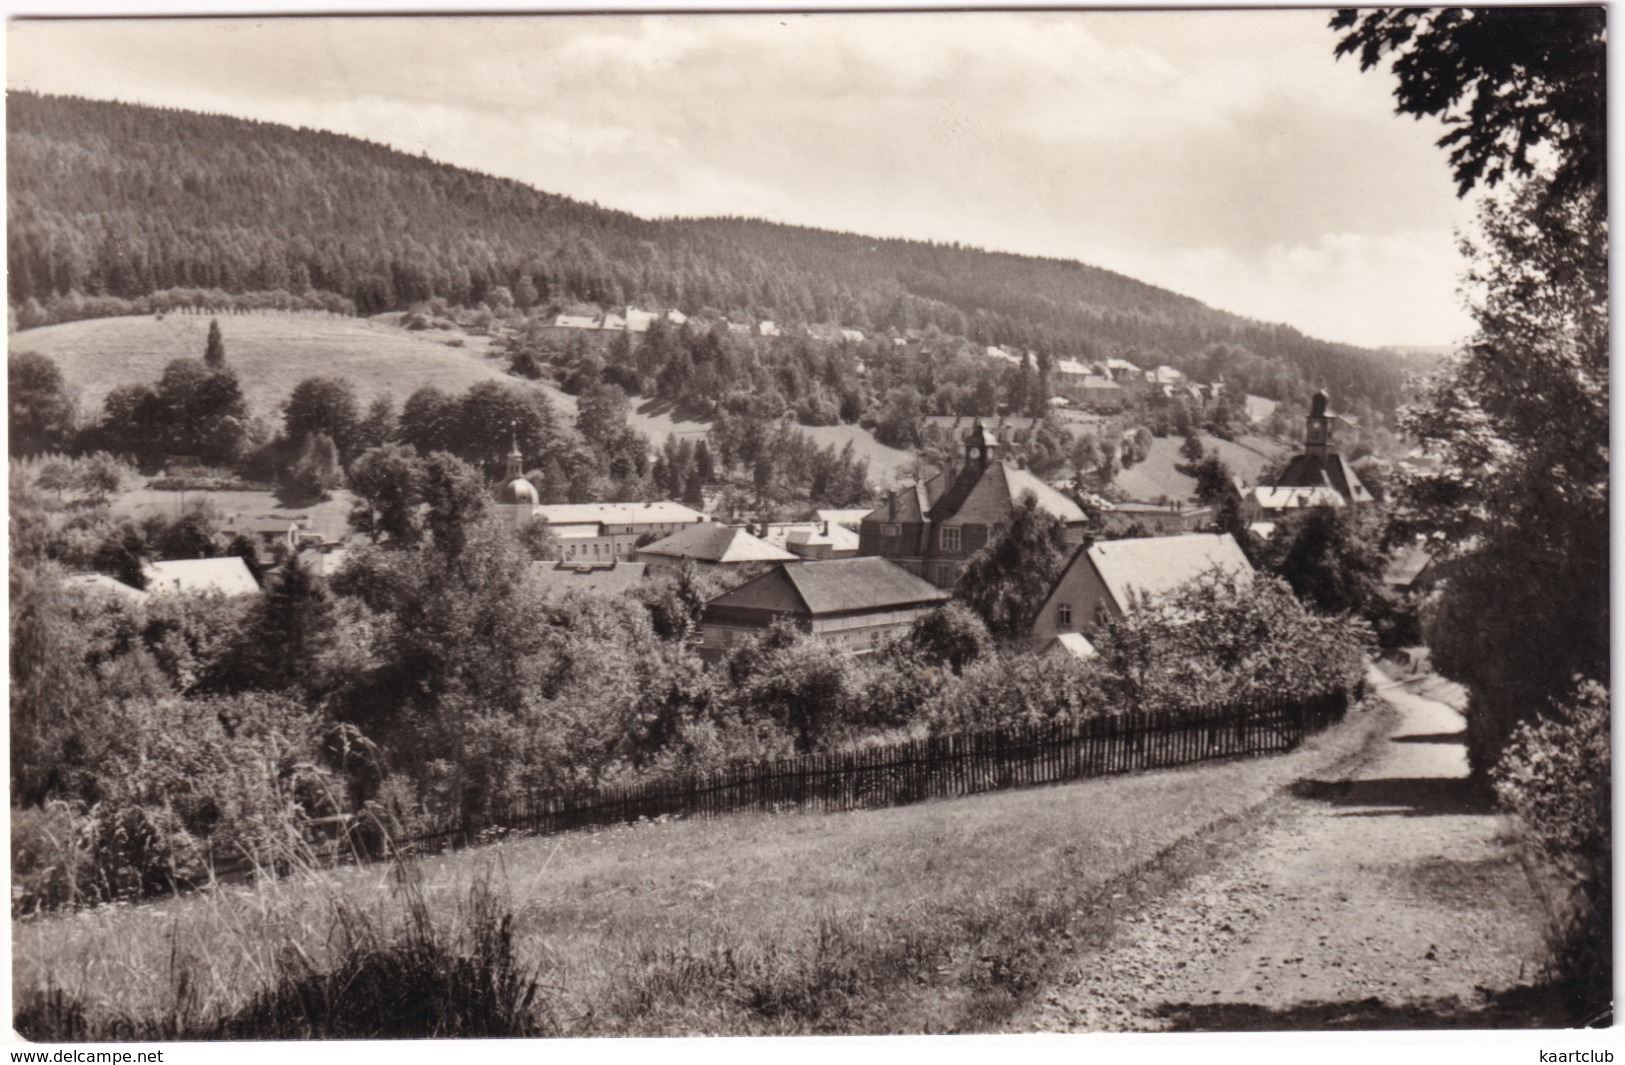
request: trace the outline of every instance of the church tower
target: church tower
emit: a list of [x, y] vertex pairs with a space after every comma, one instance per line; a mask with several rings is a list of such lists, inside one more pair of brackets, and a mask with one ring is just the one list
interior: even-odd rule
[[1310, 411], [1307, 420], [1306, 443], [1305, 452], [1323, 461], [1327, 459], [1331, 451], [1331, 423], [1334, 417], [1328, 413], [1329, 397], [1325, 390], [1319, 390], [1312, 398]]
[[523, 474], [523, 458], [517, 446], [516, 430], [511, 426], [511, 450], [508, 456], [504, 480], [498, 491], [496, 503], [499, 509], [516, 525], [522, 526], [534, 519], [535, 508], [539, 503], [539, 496], [535, 488]]
[[978, 417], [965, 439], [965, 451], [967, 463], [978, 470], [983, 469], [996, 460], [998, 445], [997, 436], [983, 425]]

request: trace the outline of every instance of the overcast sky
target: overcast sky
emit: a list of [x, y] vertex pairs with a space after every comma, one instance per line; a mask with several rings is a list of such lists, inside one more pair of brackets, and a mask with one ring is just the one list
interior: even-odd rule
[[1461, 267], [1453, 232], [1472, 212], [1455, 198], [1436, 124], [1394, 116], [1391, 75], [1335, 60], [1326, 11], [1099, 12], [310, 19], [11, 23], [8, 38], [9, 86], [177, 106], [335, 130], [646, 216], [735, 214], [878, 235], [917, 237], [1082, 260], [1181, 292], [1226, 310], [1294, 325], [1315, 336], [1364, 344], [1451, 344], [1469, 329], [1455, 291]]

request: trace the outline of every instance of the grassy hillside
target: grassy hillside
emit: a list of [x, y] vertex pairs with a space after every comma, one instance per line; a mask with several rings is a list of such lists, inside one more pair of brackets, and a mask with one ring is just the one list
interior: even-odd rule
[[[383, 321], [311, 314], [230, 316], [220, 319], [229, 364], [235, 369], [251, 413], [273, 419], [298, 382], [313, 376], [342, 376], [351, 380], [364, 404], [382, 392], [392, 394], [399, 403], [421, 385], [432, 384], [455, 393], [486, 379], [512, 380], [485, 354], [487, 339], [438, 331], [410, 332]], [[9, 337], [11, 351], [35, 351], [55, 360], [70, 388], [77, 389], [81, 412], [98, 410], [105, 395], [115, 386], [156, 381], [169, 361], [181, 357], [202, 358], [210, 319], [203, 316], [170, 314], [161, 320], [153, 316], [86, 320], [22, 331]], [[447, 341], [461, 341], [462, 347], [448, 346]]]
[[[512, 908], [519, 961], [538, 970], [550, 1025], [563, 1034], [673, 1035], [996, 1030], [1077, 946], [1101, 943], [1146, 900], [1201, 867], [1224, 834], [1291, 781], [1330, 770], [1363, 749], [1391, 720], [1384, 709], [1370, 707], [1291, 754], [843, 815], [738, 816], [710, 822], [675, 822], [509, 842], [416, 862], [429, 912], [441, 923], [454, 923], [472, 880], [492, 878]], [[375, 866], [322, 873], [267, 886], [14, 923], [14, 987], [19, 996], [50, 983], [84, 1004], [93, 1018], [162, 1016], [175, 1002], [177, 979], [188, 980], [199, 1015], [230, 1013], [262, 987], [294, 951], [319, 971], [337, 964], [339, 926], [397, 929], [403, 918], [389, 870]]]
[[[1178, 500], [1190, 499], [1195, 487], [1195, 479], [1175, 469], [1185, 461], [1178, 452], [1184, 441], [1178, 437], [1156, 438], [1146, 460], [1121, 472], [1113, 482], [1134, 500], [1151, 501], [1163, 496]], [[1288, 450], [1278, 443], [1261, 437], [1243, 436], [1236, 442], [1224, 441], [1202, 433], [1203, 444], [1210, 451], [1217, 450], [1232, 472], [1250, 484], [1255, 483], [1260, 469]]]
[[[364, 405], [378, 394], [391, 394], [399, 405], [416, 389], [428, 383], [455, 394], [482, 380], [498, 380], [543, 390], [560, 413], [574, 418], [577, 400], [549, 385], [527, 382], [504, 373], [501, 360], [489, 355], [490, 339], [454, 331], [408, 331], [395, 324], [393, 314], [366, 319], [324, 315], [268, 313], [226, 316], [220, 319], [228, 361], [235, 369], [252, 413], [279, 424], [280, 408], [299, 381], [317, 375], [349, 378]], [[94, 319], [26, 330], [9, 336], [11, 351], [34, 351], [56, 360], [84, 415], [98, 410], [108, 391], [121, 385], [156, 381], [170, 359], [202, 356], [208, 329], [208, 317], [170, 314], [160, 320], [154, 316]], [[910, 453], [880, 444], [869, 431], [854, 425], [803, 428], [819, 445], [854, 443], [855, 454], [870, 461], [870, 481], [889, 486], [912, 461]], [[659, 405], [634, 403], [629, 424], [660, 447], [669, 435], [695, 438], [710, 431], [710, 422], [681, 420]]]

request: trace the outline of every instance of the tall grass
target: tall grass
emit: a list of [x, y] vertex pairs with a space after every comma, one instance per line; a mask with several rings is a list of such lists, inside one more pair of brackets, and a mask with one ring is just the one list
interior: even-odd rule
[[[194, 929], [175, 921], [168, 935], [169, 957], [163, 973], [167, 999], [156, 1007], [96, 1007], [53, 983], [20, 991], [14, 1003], [14, 1028], [27, 1039], [59, 1041], [122, 1041], [321, 1038], [392, 1038], [540, 1036], [554, 1032], [535, 971], [518, 959], [512, 905], [485, 871], [472, 881], [462, 902], [437, 921], [425, 896], [416, 866], [394, 866], [392, 904], [384, 908], [345, 895], [330, 895], [327, 908], [295, 914], [308, 900], [282, 896], [257, 907], [264, 925], [255, 931], [313, 932], [318, 920], [328, 927], [321, 962], [304, 947], [309, 935], [253, 944], [248, 927], [215, 926], [222, 939], [206, 946]], [[225, 974], [241, 975], [251, 969], [253, 992], [241, 1003], [228, 992]]]
[[1017, 1011], [1079, 943], [1105, 943], [1126, 914], [1218, 853], [1214, 839], [1252, 823], [1256, 809], [1289, 783], [1361, 752], [1386, 723], [1381, 712], [1360, 710], [1292, 754], [856, 813], [828, 815], [743, 815], [713, 821], [639, 825], [539, 839], [507, 838], [483, 848], [420, 858], [401, 874], [370, 866], [324, 869], [248, 888], [226, 887], [137, 906], [113, 905], [14, 923], [14, 975], [18, 1029], [33, 1038], [274, 1037], [493, 1034], [629, 1035], [925, 1032], [995, 1030]]

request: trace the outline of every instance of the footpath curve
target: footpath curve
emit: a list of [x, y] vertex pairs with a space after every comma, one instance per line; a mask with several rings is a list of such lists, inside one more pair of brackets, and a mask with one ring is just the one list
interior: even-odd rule
[[1373, 669], [1367, 682], [1399, 711], [1399, 723], [1366, 764], [1341, 781], [1301, 780], [1225, 860], [1131, 917], [1106, 947], [1081, 954], [1063, 969], [1061, 982], [1009, 1025], [1011, 1031], [1216, 1031], [1476, 1027], [1547, 1027], [1562, 1024], [1552, 1003], [1530, 989], [1542, 950], [1542, 905], [1507, 841], [1505, 820], [1468, 789], [1462, 715], [1444, 703], [1411, 693]]

